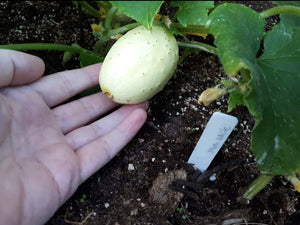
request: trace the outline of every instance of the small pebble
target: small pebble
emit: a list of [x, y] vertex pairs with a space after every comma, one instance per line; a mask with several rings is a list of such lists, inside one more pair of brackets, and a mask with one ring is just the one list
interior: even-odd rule
[[133, 216], [137, 216], [138, 214], [138, 208], [134, 208], [136, 209], [131, 210], [130, 215]]
[[213, 174], [213, 175], [209, 177], [210, 182], [211, 181], [215, 181], [216, 179], [216, 174]]
[[128, 171], [133, 171], [135, 169], [133, 164], [129, 163], [131, 164], [128, 164]]

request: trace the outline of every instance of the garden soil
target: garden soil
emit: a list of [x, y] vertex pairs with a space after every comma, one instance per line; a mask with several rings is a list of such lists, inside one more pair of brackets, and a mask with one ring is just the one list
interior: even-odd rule
[[[217, 56], [202, 52], [190, 54], [178, 67], [176, 75], [161, 92], [151, 99], [147, 122], [132, 141], [110, 162], [79, 187], [75, 194], [65, 203], [47, 223], [49, 225], [83, 224], [88, 225], [144, 225], [191, 224], [200, 225], [259, 224], [292, 225], [300, 224], [300, 196], [285, 177], [278, 176], [251, 201], [243, 200], [242, 195], [250, 184], [259, 174], [254, 157], [250, 150], [251, 133], [255, 120], [242, 105], [227, 113], [227, 95], [208, 106], [198, 105], [197, 100], [202, 91], [213, 86], [226, 76]], [[0, 44], [45, 42], [71, 45], [75, 43], [92, 50], [97, 40], [92, 34], [90, 24], [99, 22], [94, 18], [84, 14], [69, 1], [0, 1]], [[222, 112], [238, 117], [238, 124], [206, 172], [202, 175], [186, 163], [211, 116], [215, 112]], [[59, 71], [79, 68], [77, 57], [63, 65], [62, 61], [63, 53], [56, 51], [28, 51], [42, 58], [46, 64], [46, 75]], [[271, 4], [263, 1], [243, 2], [259, 12], [271, 6]], [[199, 37], [198, 40], [213, 44], [213, 40], [209, 36], [205, 41]], [[269, 21], [269, 30], [278, 19], [274, 18]]]

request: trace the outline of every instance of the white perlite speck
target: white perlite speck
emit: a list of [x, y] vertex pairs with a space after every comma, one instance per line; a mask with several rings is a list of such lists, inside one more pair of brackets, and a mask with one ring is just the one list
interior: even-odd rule
[[133, 164], [129, 163], [131, 164], [128, 164], [128, 171], [131, 171], [135, 169]]

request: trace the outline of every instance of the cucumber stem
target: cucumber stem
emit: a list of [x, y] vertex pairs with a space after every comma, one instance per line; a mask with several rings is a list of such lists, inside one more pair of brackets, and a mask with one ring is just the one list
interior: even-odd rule
[[181, 42], [177, 41], [178, 46], [180, 47], [184, 47], [193, 48], [205, 51], [212, 54], [217, 54], [217, 49], [214, 47], [210, 45], [204, 43], [196, 42]]
[[176, 23], [172, 23], [171, 26], [172, 27], [176, 29], [181, 32], [195, 33], [199, 33], [210, 34], [212, 33], [204, 26], [198, 25], [189, 25], [185, 27], [180, 24]]
[[286, 14], [298, 16], [300, 17], [300, 8], [295, 6], [285, 5], [281, 6], [279, 6], [271, 8], [260, 13], [260, 17], [261, 15], [264, 19], [265, 18], [279, 14]]
[[14, 44], [4, 45], [0, 45], [0, 49], [21, 50], [19, 51], [34, 50], [47, 50], [66, 51], [79, 54], [83, 53], [83, 52], [95, 55], [99, 55], [97, 53], [90, 51], [81, 47], [75, 46], [71, 46], [59, 44], [45, 43], [23, 43], [19, 44]]
[[250, 185], [248, 189], [244, 194], [243, 197], [248, 200], [250, 200], [254, 198], [261, 190], [267, 186], [274, 176], [273, 175], [269, 175], [261, 174], [260, 176], [253, 181]]
[[108, 37], [103, 36], [100, 40], [97, 41], [94, 47], [95, 51], [99, 53], [100, 53], [101, 49], [101, 46], [106, 42], [110, 40], [110, 38]]
[[141, 25], [138, 23], [130, 23], [132, 24], [128, 24], [116, 29], [114, 29], [108, 32], [107, 35], [109, 37], [110, 37], [117, 34], [126, 32], [127, 31], [128, 31], [137, 27]]
[[84, 8], [92, 15], [97, 18], [101, 18], [101, 14], [99, 10], [96, 9], [92, 6], [86, 1], [77, 1], [78, 3], [79, 4]]
[[105, 21], [104, 26], [107, 31], [110, 31], [112, 29], [111, 26], [112, 19], [114, 14], [117, 10], [117, 8], [113, 6], [114, 7], [112, 7], [107, 11]]
[[101, 39], [97, 41], [94, 48], [96, 52], [99, 52], [101, 47], [106, 41], [110, 40], [111, 37], [117, 34], [122, 33], [123, 33], [130, 30], [135, 28], [141, 24], [138, 23], [130, 23], [132, 24], [128, 24], [116, 29], [113, 29], [106, 33], [104, 35]]

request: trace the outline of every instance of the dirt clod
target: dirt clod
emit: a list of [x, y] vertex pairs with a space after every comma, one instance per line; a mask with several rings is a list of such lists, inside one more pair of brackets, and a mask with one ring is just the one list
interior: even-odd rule
[[150, 189], [149, 190], [149, 202], [161, 205], [162, 210], [167, 212], [168, 214], [172, 212], [176, 209], [177, 206], [179, 201], [183, 198], [183, 194], [179, 192], [172, 190], [170, 187], [173, 181], [180, 180], [186, 180], [187, 176], [186, 172], [183, 170], [176, 170], [172, 171], [168, 171], [167, 173], [161, 174], [154, 180], [152, 185]]

